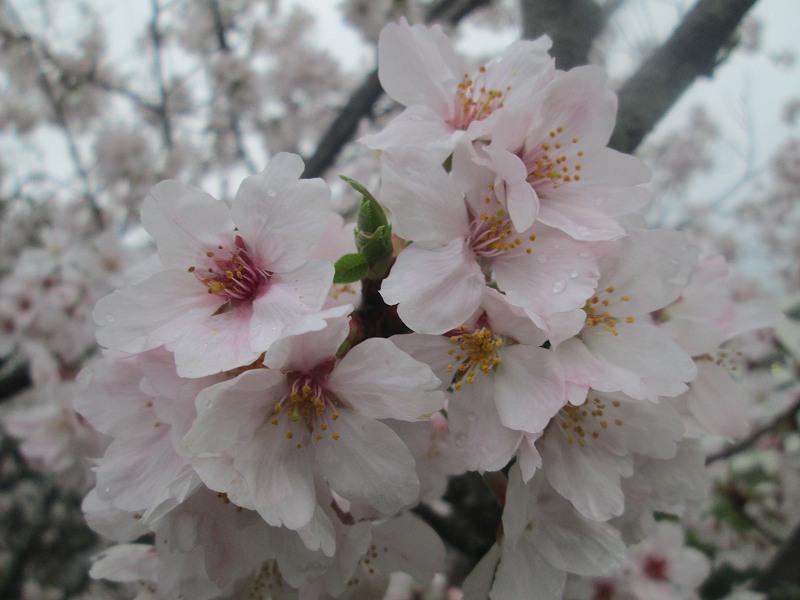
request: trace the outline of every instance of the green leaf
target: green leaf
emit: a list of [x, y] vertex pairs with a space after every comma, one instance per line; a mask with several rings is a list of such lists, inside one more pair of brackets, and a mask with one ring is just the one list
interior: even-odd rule
[[333, 282], [336, 284], [345, 284], [355, 282], [365, 278], [369, 270], [369, 266], [365, 257], [359, 253], [351, 253], [344, 255], [337, 260], [334, 266], [335, 272]]

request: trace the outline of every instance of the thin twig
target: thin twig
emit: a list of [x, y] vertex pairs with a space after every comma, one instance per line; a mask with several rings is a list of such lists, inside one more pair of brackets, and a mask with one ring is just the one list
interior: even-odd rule
[[[239, 119], [232, 106], [230, 94], [230, 89], [226, 86], [224, 93], [228, 107], [227, 114], [237, 153], [245, 165], [249, 172], [254, 173], [258, 170], [248, 154], [244, 145]], [[214, 22], [215, 32], [220, 50], [224, 54], [230, 54], [231, 49], [227, 41], [226, 32], [219, 5], [218, 0], [209, 0], [211, 10]]]
[[800, 397], [787, 410], [781, 413], [770, 422], [760, 427], [753, 430], [749, 436], [737, 442], [718, 452], [709, 455], [706, 459], [706, 465], [729, 458], [751, 447], [763, 436], [775, 430], [783, 424], [793, 419], [798, 411], [800, 411]]

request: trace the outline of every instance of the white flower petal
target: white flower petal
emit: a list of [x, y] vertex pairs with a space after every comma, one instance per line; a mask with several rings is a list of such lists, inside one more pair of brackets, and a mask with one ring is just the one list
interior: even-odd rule
[[386, 514], [390, 514], [416, 501], [419, 493], [419, 481], [415, 471], [415, 462], [409, 451], [397, 435], [387, 425], [361, 416], [356, 411], [342, 410], [339, 417], [330, 427], [340, 434], [337, 440], [330, 434], [315, 443], [315, 456], [321, 470], [332, 490], [349, 501], [367, 504]]

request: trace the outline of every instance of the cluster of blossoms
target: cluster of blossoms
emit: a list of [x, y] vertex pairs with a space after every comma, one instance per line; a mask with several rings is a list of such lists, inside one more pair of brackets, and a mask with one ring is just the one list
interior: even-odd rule
[[[461, 590], [466, 599], [679, 597], [700, 582], [707, 568], [653, 512], [678, 514], [704, 491], [704, 455], [696, 438], [703, 431], [734, 438], [746, 432], [741, 395], [717, 348], [737, 334], [776, 323], [778, 313], [757, 301], [735, 302], [723, 292], [724, 260], [704, 258], [680, 232], [646, 229], [636, 212], [647, 203], [648, 170], [639, 160], [606, 147], [615, 119], [616, 99], [601, 68], [555, 69], [547, 38], [518, 42], [469, 75], [440, 29], [402, 23], [386, 26], [379, 37], [379, 75], [386, 93], [407, 108], [385, 128], [360, 140], [380, 154], [380, 205], [365, 188], [356, 231], [331, 211], [329, 190], [321, 180], [300, 180], [304, 164], [295, 154], [277, 153], [263, 172], [246, 178], [230, 204], [173, 180], [156, 185], [142, 206], [141, 219], [159, 254], [136, 268], [127, 285], [98, 302], [94, 315], [104, 355], [83, 372], [77, 410], [108, 442], [83, 508], [91, 527], [119, 543], [95, 560], [92, 576], [140, 584], [140, 598], [403, 598], [397, 587], [428, 584], [443, 567], [445, 547], [434, 531], [408, 509], [441, 496], [449, 475], [492, 471], [503, 513], [496, 542], [468, 576]], [[627, 563], [629, 567], [616, 589], [604, 578]]]

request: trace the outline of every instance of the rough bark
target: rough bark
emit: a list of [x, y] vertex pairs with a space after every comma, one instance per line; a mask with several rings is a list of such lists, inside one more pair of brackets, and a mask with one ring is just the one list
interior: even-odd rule
[[746, 14], [757, 0], [699, 0], [666, 42], [653, 53], [619, 91], [619, 103], [618, 122], [610, 143], [610, 147], [629, 153], [636, 149], [644, 137], [667, 112], [682, 94], [698, 76], [711, 76], [720, 61], [721, 53]]
[[521, 4], [523, 20], [523, 38], [534, 39], [547, 33], [553, 41], [551, 52], [559, 69], [567, 70], [586, 63], [594, 40], [604, 27], [605, 21], [603, 9], [592, 0], [524, 0]]

